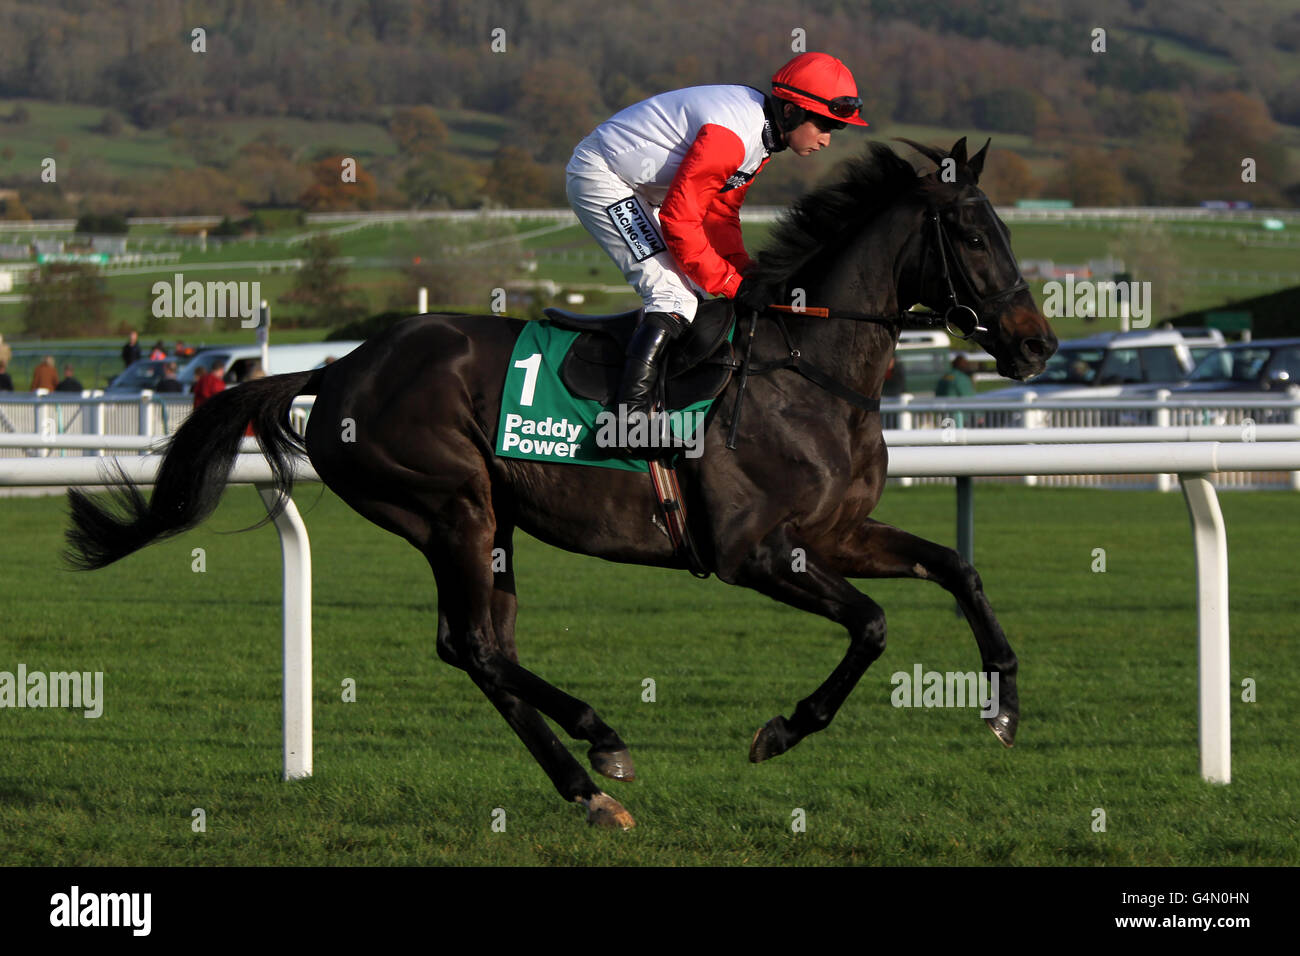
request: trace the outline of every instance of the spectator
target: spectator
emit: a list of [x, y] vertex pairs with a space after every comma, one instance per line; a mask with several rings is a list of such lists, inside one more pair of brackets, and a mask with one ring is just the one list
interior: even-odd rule
[[54, 357], [47, 354], [36, 368], [33, 374], [31, 390], [35, 391], [39, 389], [55, 390], [59, 383]]
[[971, 362], [964, 353], [959, 353], [953, 360], [951, 370], [941, 378], [936, 387], [936, 397], [957, 397], [972, 396], [976, 395], [971, 374]]
[[219, 360], [213, 362], [210, 372], [200, 380], [196, 381], [193, 391], [194, 397], [194, 408], [198, 409], [204, 402], [225, 389], [225, 383], [223, 375], [225, 366], [223, 361]]
[[167, 356], [164, 344], [161, 340], [157, 340], [152, 349], [149, 356], [150, 360], [164, 360]]
[[0, 391], [14, 391], [14, 387], [12, 379], [7, 370], [7, 361], [0, 359]]
[[196, 367], [190, 389], [192, 394], [197, 391], [202, 380], [206, 377], [208, 373], [205, 367], [200, 365]]
[[168, 361], [164, 367], [163, 378], [156, 387], [155, 391], [159, 393], [181, 393], [184, 389], [177, 378], [178, 366], [176, 361]]
[[[951, 369], [938, 381], [935, 393], [937, 397], [952, 397], [975, 396], [975, 390], [970, 372], [971, 364], [965, 353], [959, 353], [953, 360]], [[956, 427], [964, 427], [964, 414], [959, 411], [953, 416]]]
[[882, 396], [895, 397], [901, 395], [906, 391], [906, 380], [903, 366], [897, 362], [897, 356], [893, 355], [890, 360], [882, 390]]
[[192, 357], [195, 353], [195, 349], [186, 345], [183, 341], [178, 339], [176, 343], [172, 354], [178, 358], [187, 358]]
[[74, 370], [72, 365], [68, 364], [64, 366], [64, 378], [56, 386], [55, 391], [81, 393], [84, 389], [82, 384], [74, 375]]
[[[267, 377], [266, 373], [262, 368], [260, 363], [256, 363], [246, 377], [245, 381], [251, 381]], [[256, 433], [251, 419], [246, 428], [245, 435], [249, 437], [256, 437]]]
[[141, 358], [141, 351], [138, 341], [138, 331], [132, 330], [129, 334], [128, 342], [123, 346], [122, 353], [124, 368], [130, 365]]
[[1086, 361], [1081, 359], [1075, 361], [1070, 368], [1070, 374], [1069, 381], [1086, 384], [1090, 384], [1095, 376], [1096, 369]]

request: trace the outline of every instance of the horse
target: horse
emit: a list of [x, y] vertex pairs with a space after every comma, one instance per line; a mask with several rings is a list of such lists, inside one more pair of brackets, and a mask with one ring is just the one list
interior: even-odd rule
[[[1023, 381], [1039, 373], [1056, 348], [1056, 336], [1036, 305], [1010, 250], [1008, 231], [977, 184], [989, 144], [968, 158], [964, 137], [949, 152], [904, 140], [939, 167], [925, 175], [885, 144], [871, 143], [834, 181], [801, 197], [784, 215], [753, 267], [760, 279], [832, 310], [876, 321], [851, 321], [790, 310], [776, 331], [766, 315], [752, 341], [753, 358], [772, 370], [747, 377], [748, 412], [724, 439], [740, 375], [724, 389], [700, 456], [678, 464], [691, 529], [704, 567], [720, 579], [838, 623], [847, 631], [848, 649], [827, 679], [785, 715], [775, 716], [754, 733], [748, 754], [754, 763], [776, 757], [827, 726], [886, 642], [886, 613], [847, 579], [905, 577], [936, 582], [952, 594], [967, 619], [998, 701], [988, 725], [1006, 747], [1013, 745], [1019, 721], [1018, 661], [987, 599], [978, 572], [954, 551], [869, 517], [885, 487], [887, 456], [877, 401], [846, 401], [844, 395], [878, 399], [897, 340], [903, 306], [943, 306], [951, 329], [990, 353], [1003, 376]], [[426, 557], [437, 585], [436, 651], [442, 661], [466, 672], [517, 734], [564, 800], [581, 805], [593, 825], [627, 829], [636, 823], [622, 804], [600, 789], [541, 717], [588, 745], [591, 769], [613, 780], [633, 780], [635, 768], [627, 745], [590, 705], [563, 692], [520, 664], [515, 633], [517, 605], [512, 540], [517, 527], [554, 547], [619, 562], [686, 569], [656, 516], [659, 505], [643, 472], [503, 458], [493, 452], [506, 369], [524, 321], [499, 315], [447, 314], [407, 317], [324, 369], [261, 378], [224, 392], [197, 408], [169, 442], [148, 502], [120, 469], [107, 503], [71, 488], [66, 558], [75, 569], [100, 568], [160, 539], [194, 528], [215, 510], [250, 421], [284, 502], [292, 489], [294, 464], [304, 454], [327, 487], [366, 519], [406, 539]], [[300, 395], [316, 396], [302, 436], [289, 425], [290, 404]], [[791, 355], [815, 361], [838, 390], [794, 372]]]

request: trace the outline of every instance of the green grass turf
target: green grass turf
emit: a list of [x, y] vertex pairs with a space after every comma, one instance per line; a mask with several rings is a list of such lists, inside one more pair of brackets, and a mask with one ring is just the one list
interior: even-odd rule
[[[1023, 721], [1016, 748], [1004, 751], [972, 710], [891, 708], [891, 673], [923, 668], [967, 671], [979, 666], [974, 642], [944, 591], [920, 581], [862, 583], [890, 616], [889, 646], [828, 729], [760, 767], [746, 761], [752, 731], [820, 684], [845, 650], [844, 634], [832, 624], [714, 580], [582, 558], [518, 537], [519, 642], [524, 665], [593, 705], [630, 744], [640, 779], [606, 786], [640, 822], [631, 833], [591, 831], [578, 808], [562, 802], [521, 744], [465, 675], [437, 661], [433, 645], [433, 582], [421, 555], [310, 485], [297, 494], [312, 538], [315, 573], [315, 776], [289, 785], [280, 781], [279, 551], [271, 528], [234, 535], [259, 515], [252, 489], [234, 488], [209, 524], [89, 576], [63, 571], [56, 562], [64, 520], [61, 499], [0, 499], [0, 670], [104, 670], [106, 708], [98, 720], [56, 710], [0, 710], [0, 862], [25, 865], [580, 864], [1293, 865], [1300, 861], [1300, 765], [1295, 748], [1300, 696], [1292, 542], [1296, 494], [1224, 494], [1232, 565], [1233, 682], [1256, 680], [1258, 703], [1233, 702], [1233, 784], [1214, 787], [1198, 778], [1194, 570], [1186, 511], [1179, 494], [977, 486], [977, 566], [1020, 660]], [[933, 486], [888, 490], [877, 516], [939, 541], [952, 542], [953, 491]], [[1107, 549], [1107, 573], [1090, 571], [1097, 547]], [[192, 548], [206, 549], [206, 572], [192, 572]], [[206, 810], [207, 832], [192, 832], [192, 809]], [[343, 679], [356, 679], [356, 703], [341, 701]], [[794, 809], [807, 812], [807, 832], [791, 832]], [[657, 701], [642, 702], [643, 679], [656, 680]], [[1106, 810], [1106, 832], [1091, 829], [1095, 808]], [[506, 832], [490, 828], [496, 808], [505, 810]], [[586, 744], [567, 743], [584, 763]]]

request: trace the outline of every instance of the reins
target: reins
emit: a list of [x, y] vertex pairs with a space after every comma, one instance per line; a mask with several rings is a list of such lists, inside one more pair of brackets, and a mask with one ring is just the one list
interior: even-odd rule
[[761, 313], [773, 319], [782, 337], [787, 353], [782, 359], [755, 365], [751, 357], [759, 312], [751, 311], [748, 329], [745, 335], [744, 355], [739, 366], [738, 387], [727, 442], [728, 449], [735, 449], [743, 398], [750, 375], [759, 375], [782, 369], [791, 369], [834, 396], [866, 412], [879, 412], [880, 400], [868, 397], [846, 385], [806, 358], [794, 343], [783, 317], [783, 313], [879, 324], [903, 330], [934, 330], [946, 327], [946, 319], [936, 313], [914, 312], [907, 311], [894, 314], [877, 314], [821, 307], [798, 307], [774, 305]]

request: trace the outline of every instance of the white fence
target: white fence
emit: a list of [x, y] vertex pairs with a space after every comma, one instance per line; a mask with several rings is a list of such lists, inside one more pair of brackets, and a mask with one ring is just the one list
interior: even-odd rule
[[[1120, 434], [1127, 429], [1142, 429], [1142, 434], [1151, 435], [1150, 429], [1170, 429], [1170, 437], [1145, 441], [1189, 440], [1199, 428], [1214, 427], [1227, 430], [1200, 435], [1222, 441], [1294, 440], [1294, 434], [1276, 426], [1300, 427], [1300, 390], [1294, 387], [1286, 394], [1233, 395], [1184, 399], [1162, 389], [1146, 399], [1063, 400], [1026, 391], [1019, 400], [998, 399], [996, 393], [964, 399], [919, 399], [909, 395], [882, 400], [882, 420], [888, 445], [989, 443], [978, 437], [988, 431], [1000, 436], [999, 444], [1013, 444], [1131, 440]], [[1022, 473], [1018, 480], [1027, 485], [1127, 488], [1143, 487], [1173, 490], [1171, 475], [1054, 472]], [[1267, 488], [1300, 490], [1300, 472], [1225, 471], [1216, 476], [1217, 487], [1241, 489]], [[952, 483], [953, 477], [903, 478], [902, 483]], [[1065, 429], [1077, 430], [1069, 437], [1060, 434]]]
[[[174, 433], [188, 417], [193, 407], [193, 397], [188, 395], [143, 392], [136, 396], [107, 395], [101, 391], [86, 391], [79, 394], [42, 391], [31, 393], [0, 393], [0, 458], [99, 455], [106, 449], [121, 449], [129, 446], [78, 441], [93, 436], [162, 438]], [[303, 428], [313, 400], [310, 396], [295, 400], [292, 414], [297, 428]]]
[[[969, 489], [969, 479], [976, 476], [1145, 473], [1178, 472], [1191, 519], [1197, 570], [1199, 754], [1202, 778], [1227, 784], [1231, 778], [1230, 715], [1231, 690], [1226, 529], [1210, 475], [1221, 470], [1300, 470], [1300, 442], [1213, 442], [938, 446], [897, 448], [890, 453], [890, 477], [954, 476]], [[284, 638], [284, 779], [304, 777], [312, 774], [311, 711], [311, 560], [306, 530], [291, 500], [276, 524], [282, 545]], [[107, 462], [89, 458], [0, 461], [0, 485], [43, 486], [71, 484], [89, 486], [104, 484]], [[276, 499], [268, 464], [258, 455], [240, 455], [230, 481], [256, 484], [268, 509]], [[161, 458], [151, 455], [115, 459], [136, 482], [151, 483]], [[301, 466], [298, 475], [303, 480], [320, 480], [308, 466]], [[142, 451], [149, 439], [136, 438]]]
[[[1033, 208], [997, 206], [997, 214], [1007, 222], [1042, 221], [1136, 220], [1178, 222], [1215, 222], [1226, 221], [1251, 222], [1271, 218], [1292, 222], [1300, 220], [1300, 215], [1294, 208], [1276, 209], [1255, 208], [1240, 210], [1199, 207], [1101, 207]], [[304, 218], [308, 224], [337, 222], [496, 218], [515, 220], [554, 220], [574, 217], [571, 209], [561, 207], [549, 209], [399, 210], [364, 212], [309, 213]], [[0, 233], [73, 232], [76, 222], [72, 219], [18, 222], [12, 221], [0, 224]], [[169, 225], [218, 226], [222, 216], [131, 217], [126, 222], [130, 226]], [[747, 206], [742, 213], [742, 220], [771, 221], [786, 210], [783, 206]]]
[[[1016, 402], [990, 396], [965, 399], [921, 399], [908, 395], [882, 401], [882, 418], [887, 444], [894, 449], [912, 445], [1211, 440], [1257, 442], [1298, 439], [1293, 429], [1300, 426], [1300, 388], [1293, 387], [1288, 394], [1235, 395], [1186, 401], [1161, 390], [1153, 398], [1082, 401], [1053, 399], [1029, 392]], [[52, 393], [41, 391], [34, 393], [0, 393], [0, 434], [41, 436], [40, 443], [0, 442], [0, 458], [98, 455], [109, 445], [83, 450], [84, 446], [60, 447], [51, 440], [59, 436], [107, 435], [157, 437], [172, 434], [191, 413], [191, 397], [144, 392], [136, 396], [106, 395], [102, 392]], [[1030, 486], [1174, 489], [1172, 472], [1163, 474], [1077, 473], [1023, 474], [1014, 479]], [[1300, 472], [1225, 471], [1215, 476], [1220, 489], [1300, 489]], [[304, 425], [314, 399], [305, 396], [295, 401], [295, 415], [300, 428]], [[899, 483], [953, 483], [950, 477], [901, 477]]]
[[[1269, 217], [1289, 222], [1300, 221], [1300, 214], [1294, 209], [1257, 209], [1235, 210], [1200, 207], [1117, 207], [1037, 208], [997, 206], [997, 213], [1005, 222], [1074, 222], [1128, 220], [1175, 222], [1256, 222]], [[576, 224], [572, 211], [566, 208], [546, 209], [409, 210], [369, 212], [310, 213], [304, 218], [308, 224], [362, 221], [463, 220], [490, 218], [514, 220], [571, 220]], [[780, 206], [747, 206], [741, 212], [742, 221], [774, 221], [788, 210]], [[164, 221], [131, 219], [131, 225]]]

